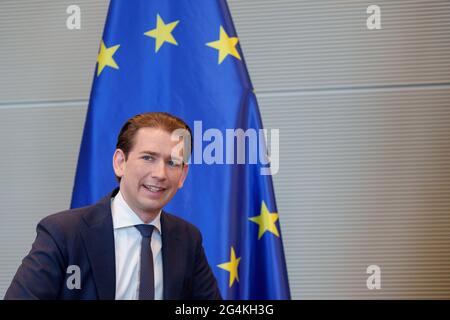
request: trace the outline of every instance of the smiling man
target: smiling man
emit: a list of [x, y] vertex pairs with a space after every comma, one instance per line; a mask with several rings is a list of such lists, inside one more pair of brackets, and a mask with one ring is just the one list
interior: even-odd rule
[[183, 185], [188, 173], [187, 159], [190, 155], [192, 136], [190, 128], [180, 119], [168, 113], [143, 113], [129, 119], [121, 129], [113, 157], [113, 167], [120, 187], [92, 206], [57, 213], [42, 220], [37, 227], [37, 236], [30, 252], [23, 260], [6, 294], [4, 299], [138, 299], [142, 300], [165, 299], [222, 299], [216, 281], [206, 258], [199, 230], [191, 224], [162, 210]]

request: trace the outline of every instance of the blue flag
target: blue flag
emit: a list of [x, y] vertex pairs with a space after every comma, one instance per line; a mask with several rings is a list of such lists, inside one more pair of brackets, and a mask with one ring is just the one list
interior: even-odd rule
[[164, 209], [189, 221], [198, 227], [203, 234], [204, 246], [208, 261], [218, 281], [222, 296], [227, 299], [290, 299], [290, 294], [278, 215], [268, 160], [262, 123], [256, 99], [243, 58], [236, 32], [225, 0], [192, 0], [136, 1], [112, 0], [110, 6], [100, 47], [78, 162], [71, 208], [93, 204], [117, 187], [112, 165], [112, 159], [119, 130], [126, 120], [139, 113], [155, 111], [168, 112], [183, 119], [192, 129], [194, 142], [188, 176], [183, 187]]

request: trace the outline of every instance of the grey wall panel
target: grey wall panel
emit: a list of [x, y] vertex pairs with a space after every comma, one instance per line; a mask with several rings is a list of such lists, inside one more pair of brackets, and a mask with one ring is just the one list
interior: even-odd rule
[[[285, 0], [281, 1], [267, 0], [230, 0], [229, 3], [254, 85], [258, 92], [375, 86], [398, 85], [421, 83], [450, 82], [450, 2], [446, 0], [433, 0], [429, 1], [417, 0], [391, 0], [371, 1], [349, 0], [340, 1], [332, 0]], [[367, 14], [365, 9], [372, 4], [378, 4], [381, 9], [381, 30], [367, 30], [366, 25]]]
[[0, 142], [1, 157], [0, 162], [0, 268], [0, 295], [2, 298], [23, 257], [27, 254], [36, 235], [35, 228], [40, 219], [52, 213], [69, 208], [74, 175], [86, 110], [86, 104], [73, 104], [33, 107], [0, 108], [1, 127], [0, 132], [1, 137]]
[[[14, 0], [2, 0], [0, 6], [0, 103], [31, 101], [49, 101], [75, 99], [88, 99], [100, 41], [109, 1], [105, 0], [58, 1]], [[66, 26], [67, 13], [65, 8], [76, 3], [81, 9], [81, 30], [68, 30]]]
[[[262, 95], [259, 100], [267, 128], [280, 128], [280, 169], [274, 180], [286, 251], [291, 289], [294, 298], [450, 298], [450, 216], [450, 87], [436, 88], [425, 87], [373, 92], [336, 92], [328, 94], [285, 94], [269, 96]], [[382, 290], [368, 290], [366, 286], [366, 268], [373, 263], [381, 268]]]
[[[366, 9], [371, 1], [339, 1], [338, 6], [334, 0], [310, 1], [286, 0], [281, 1], [265, 0], [233, 0], [229, 3], [255, 86], [258, 91], [289, 90], [329, 87], [342, 87], [418, 83], [450, 82], [450, 45], [448, 37], [450, 26], [450, 3], [444, 0], [436, 1], [411, 0], [403, 1], [377, 1], [382, 10], [382, 30], [370, 31], [366, 29]], [[34, 1], [30, 0], [14, 1], [3, 1], [0, 13], [0, 61], [5, 62], [0, 65], [0, 95], [3, 101], [86, 99], [88, 95], [99, 42], [106, 14], [107, 0], [77, 1], [82, 10], [82, 30], [69, 31], [65, 26], [66, 15], [65, 10], [72, 1]]]

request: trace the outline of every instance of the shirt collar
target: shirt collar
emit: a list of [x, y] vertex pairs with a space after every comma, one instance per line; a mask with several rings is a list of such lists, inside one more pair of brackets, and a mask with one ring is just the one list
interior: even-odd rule
[[[115, 230], [121, 228], [129, 227], [141, 224], [145, 224], [139, 217], [128, 205], [119, 190], [117, 194], [111, 201], [111, 207], [113, 223], [113, 227]], [[157, 216], [149, 224], [155, 226], [161, 235], [161, 223], [160, 219], [161, 215], [161, 209]]]

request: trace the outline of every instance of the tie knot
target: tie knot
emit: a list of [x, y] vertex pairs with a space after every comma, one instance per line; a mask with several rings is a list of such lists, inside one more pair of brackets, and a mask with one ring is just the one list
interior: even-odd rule
[[135, 226], [144, 238], [150, 238], [152, 234], [154, 227], [153, 225], [139, 224], [141, 225], [135, 225]]

